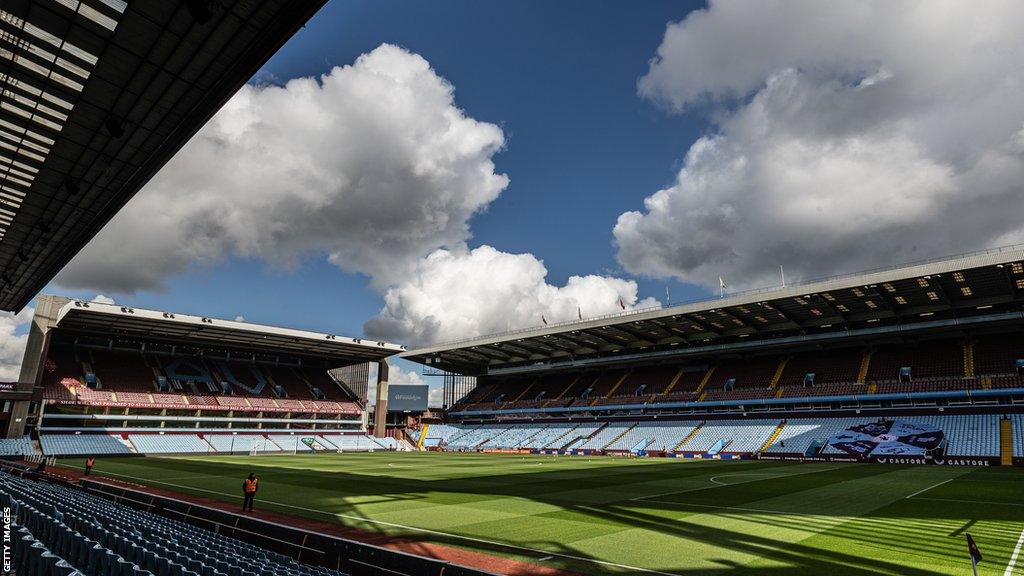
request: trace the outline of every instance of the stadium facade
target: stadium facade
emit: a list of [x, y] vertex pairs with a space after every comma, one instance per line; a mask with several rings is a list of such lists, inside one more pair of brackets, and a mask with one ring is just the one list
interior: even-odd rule
[[[1009, 463], [1022, 458], [1021, 415], [1024, 405], [1024, 247], [1013, 246], [949, 258], [735, 294], [687, 304], [540, 327], [404, 352], [401, 356], [447, 374], [446, 382], [475, 382], [473, 386], [447, 391], [449, 425], [425, 432], [420, 443], [463, 450], [507, 450], [668, 455], [694, 457], [890, 458], [897, 455], [950, 462]], [[899, 445], [876, 445], [895, 438], [911, 439]]]

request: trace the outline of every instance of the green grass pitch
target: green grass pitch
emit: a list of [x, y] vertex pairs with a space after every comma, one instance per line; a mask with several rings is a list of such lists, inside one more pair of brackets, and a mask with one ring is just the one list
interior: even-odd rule
[[[569, 569], [584, 574], [793, 575], [889, 574], [902, 576], [971, 574], [963, 533], [971, 532], [985, 556], [978, 573], [997, 576], [1024, 575], [1024, 556], [1007, 571], [1024, 529], [1024, 469], [664, 459], [636, 459], [428, 453], [343, 454], [99, 459], [95, 472], [181, 492], [238, 503], [241, 479], [251, 470], [262, 476], [258, 506], [280, 512]], [[80, 467], [81, 459], [61, 462]]]

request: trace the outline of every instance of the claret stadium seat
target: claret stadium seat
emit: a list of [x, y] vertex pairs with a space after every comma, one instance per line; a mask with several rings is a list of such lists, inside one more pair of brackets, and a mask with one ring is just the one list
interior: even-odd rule
[[125, 507], [71, 488], [28, 480], [0, 471], [0, 506], [12, 509], [13, 564], [18, 576], [344, 576], [335, 570], [300, 564], [291, 558], [178, 521]]

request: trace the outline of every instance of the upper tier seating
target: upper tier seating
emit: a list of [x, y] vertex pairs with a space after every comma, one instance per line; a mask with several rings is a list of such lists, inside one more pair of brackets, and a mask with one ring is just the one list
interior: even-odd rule
[[1024, 358], [1024, 334], [1016, 333], [994, 335], [981, 337], [973, 344], [974, 370], [975, 375], [1007, 375], [1016, 373], [1016, 360]]
[[49, 456], [53, 455], [60, 456], [91, 455], [127, 454], [132, 453], [128, 446], [118, 439], [108, 434], [100, 433], [96, 434], [42, 434], [39, 439], [43, 453]]
[[74, 576], [91, 575], [145, 576], [162, 575], [187, 576], [344, 576], [338, 571], [303, 565], [285, 556], [178, 521], [134, 509], [66, 487], [19, 478], [0, 471], [0, 505], [14, 510], [14, 551], [12, 557], [17, 574], [37, 576], [50, 575]]
[[[194, 407], [204, 410], [239, 410], [257, 412], [360, 414], [361, 408], [330, 376], [315, 369], [232, 362], [211, 361], [200, 357], [178, 358], [148, 354], [116, 352], [87, 348], [74, 349], [66, 344], [52, 346], [45, 365], [43, 381], [43, 398], [51, 402], [137, 408], [183, 408]], [[233, 395], [211, 393], [204, 379], [214, 382], [219, 389], [219, 382], [231, 382]], [[90, 388], [84, 385], [87, 366], [98, 378], [98, 388]], [[162, 392], [157, 389], [157, 374], [167, 375], [169, 390]], [[287, 397], [276, 397], [273, 384], [283, 386]], [[317, 388], [324, 398], [315, 397], [313, 388]]]
[[858, 348], [798, 354], [789, 358], [777, 385], [788, 389], [792, 387], [803, 387], [806, 374], [814, 373], [814, 388], [822, 385], [856, 383], [863, 355], [863, 350]]
[[753, 389], [760, 388], [765, 389], [769, 387], [780, 362], [780, 358], [772, 356], [763, 358], [741, 359], [723, 363], [716, 368], [706, 387], [707, 390], [722, 390], [729, 379], [735, 379], [734, 389]]
[[962, 346], [956, 341], [949, 340], [923, 343], [915, 346], [911, 345], [901, 346], [895, 345], [879, 347], [872, 353], [867, 378], [869, 382], [899, 381], [899, 370], [903, 367], [910, 367], [912, 378], [916, 380], [921, 379], [939, 378], [950, 380], [964, 376], [964, 354]]

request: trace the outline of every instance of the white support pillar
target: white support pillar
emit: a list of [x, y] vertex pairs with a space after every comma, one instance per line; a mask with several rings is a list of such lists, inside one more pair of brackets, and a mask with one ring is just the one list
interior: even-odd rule
[[376, 399], [375, 411], [374, 432], [375, 437], [382, 438], [386, 436], [386, 427], [388, 386], [389, 366], [386, 360], [378, 361]]

